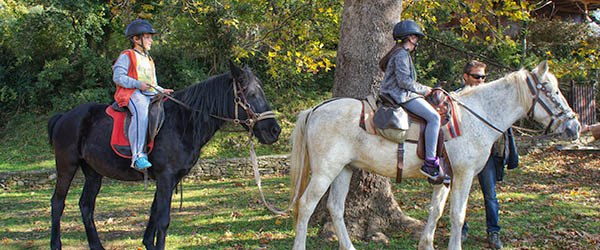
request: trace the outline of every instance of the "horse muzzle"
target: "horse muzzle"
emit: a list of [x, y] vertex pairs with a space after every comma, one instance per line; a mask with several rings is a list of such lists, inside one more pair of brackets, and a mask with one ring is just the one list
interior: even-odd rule
[[573, 118], [566, 121], [562, 124], [560, 124], [564, 127], [562, 128], [562, 132], [560, 132], [561, 137], [566, 140], [575, 140], [579, 138], [580, 134], [582, 128], [579, 122], [576, 118]]
[[281, 132], [281, 128], [275, 119], [266, 119], [258, 122], [254, 127], [254, 133], [258, 140], [262, 144], [272, 144], [278, 141]]

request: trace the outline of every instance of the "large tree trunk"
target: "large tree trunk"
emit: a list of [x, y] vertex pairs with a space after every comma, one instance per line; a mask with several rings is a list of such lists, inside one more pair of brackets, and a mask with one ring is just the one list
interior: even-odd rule
[[[342, 97], [364, 98], [370, 93], [372, 86], [379, 86], [384, 74], [378, 69], [378, 61], [394, 44], [392, 33], [393, 25], [399, 21], [402, 8], [402, 1], [392, 0], [377, 1], [357, 0], [345, 0], [342, 19], [340, 40], [337, 54], [333, 96]], [[409, 217], [402, 212], [394, 198], [389, 178], [355, 169], [351, 182], [350, 192], [346, 200], [344, 215], [349, 234], [353, 237], [369, 241], [387, 242], [389, 233], [406, 227], [413, 232], [420, 233], [423, 227], [423, 223]], [[327, 195], [324, 195], [311, 219], [311, 223], [316, 223], [321, 225], [323, 229], [320, 234], [324, 237], [329, 238], [333, 235], [333, 229], [330, 217], [326, 207]]]

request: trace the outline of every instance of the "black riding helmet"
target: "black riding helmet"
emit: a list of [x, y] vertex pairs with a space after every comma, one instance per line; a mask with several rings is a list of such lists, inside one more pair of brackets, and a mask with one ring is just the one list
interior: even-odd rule
[[420, 38], [424, 37], [425, 35], [422, 31], [420, 26], [418, 24], [411, 20], [405, 20], [398, 22], [394, 27], [393, 32], [393, 36], [395, 40], [402, 40], [411, 35], [416, 35], [420, 36]]
[[158, 33], [157, 31], [153, 29], [152, 25], [147, 21], [142, 19], [138, 19], [133, 21], [127, 26], [127, 28], [125, 32], [127, 38], [129, 38], [146, 33], [150, 34], [154, 34]]

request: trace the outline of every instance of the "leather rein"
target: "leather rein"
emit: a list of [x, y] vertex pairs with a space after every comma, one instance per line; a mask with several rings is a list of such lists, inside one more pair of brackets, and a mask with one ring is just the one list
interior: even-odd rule
[[[235, 113], [234, 118], [228, 118], [210, 114], [211, 117], [225, 121], [248, 126], [249, 135], [248, 142], [250, 145], [249, 152], [255, 178], [263, 203], [269, 210], [277, 214], [282, 214], [287, 213], [291, 208], [294, 202], [291, 202], [286, 210], [279, 210], [266, 201], [262, 188], [256, 153], [254, 149], [254, 143], [252, 139], [254, 135], [253, 128], [258, 121], [271, 118], [276, 119], [275, 113], [271, 110], [260, 113], [256, 113], [248, 102], [244, 92], [248, 87], [241, 87], [241, 83], [233, 79], [233, 85], [235, 108]], [[192, 111], [200, 112], [199, 110], [195, 110], [188, 105], [174, 98], [167, 94], [161, 93], [176, 103], [183, 106]], [[239, 106], [246, 112], [246, 119], [239, 119]]]
[[[531, 119], [534, 117], [534, 110], [537, 103], [544, 109], [551, 118], [550, 123], [546, 127], [543, 134], [548, 134], [557, 119], [559, 122], [557, 127], [560, 123], [559, 117], [567, 115], [569, 119], [575, 118], [575, 114], [571, 112], [566, 111], [558, 101], [546, 87], [547, 82], [540, 82], [537, 77], [533, 73], [529, 72], [526, 80], [529, 90], [533, 97], [531, 106], [527, 113], [528, 118]], [[474, 111], [465, 104], [456, 99], [443, 90], [447, 96], [470, 112], [477, 118], [483, 122], [487, 125], [500, 133], [505, 133], [498, 128], [481, 116]], [[554, 106], [559, 108], [561, 112], [554, 113], [544, 101], [540, 97], [540, 92], [544, 95], [551, 101]]]
[[[266, 208], [277, 214], [286, 214], [291, 208], [294, 202], [291, 202], [286, 209], [282, 210], [277, 209], [266, 200], [262, 187], [257, 158], [254, 147], [254, 142], [252, 139], [253, 135], [253, 127], [258, 121], [271, 118], [276, 119], [275, 113], [271, 110], [260, 113], [256, 113], [248, 102], [244, 92], [248, 86], [242, 88], [240, 83], [234, 79], [233, 82], [235, 109], [235, 115], [233, 119], [231, 118], [223, 117], [211, 114], [212, 117], [225, 121], [237, 124], [245, 124], [248, 128], [249, 134], [248, 139], [250, 160], [253, 167], [253, 171], [262, 201]], [[246, 113], [246, 119], [240, 120], [238, 115], [240, 106]]]

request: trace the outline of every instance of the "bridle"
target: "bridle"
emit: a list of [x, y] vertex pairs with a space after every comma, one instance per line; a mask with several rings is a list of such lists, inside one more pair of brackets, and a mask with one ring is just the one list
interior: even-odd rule
[[[254, 143], [252, 139], [254, 134], [253, 131], [253, 127], [258, 121], [271, 118], [276, 119], [275, 113], [271, 110], [260, 113], [256, 113], [248, 102], [244, 91], [247, 89], [248, 85], [242, 87], [240, 82], [238, 82], [234, 77], [233, 82], [233, 87], [235, 107], [235, 113], [234, 118], [223, 117], [212, 114], [209, 115], [214, 118], [229, 122], [232, 122], [236, 124], [243, 124], [247, 126], [249, 134], [248, 139], [248, 144], [250, 145], [249, 152], [255, 178], [262, 200], [266, 207], [273, 212], [279, 214], [283, 214], [287, 212], [291, 209], [293, 202], [284, 210], [279, 210], [266, 201], [262, 188], [256, 154], [254, 148]], [[161, 94], [170, 99], [176, 103], [181, 105], [192, 111], [200, 112], [199, 110], [195, 110], [188, 105], [167, 94], [161, 92]], [[246, 113], [246, 119], [240, 120], [238, 115], [240, 106]]]
[[[249, 86], [241, 87], [241, 83], [233, 79], [233, 87], [235, 107], [234, 118], [223, 117], [211, 114], [209, 115], [215, 118], [237, 124], [243, 124], [248, 126], [250, 135], [253, 136], [253, 127], [258, 121], [271, 118], [275, 119], [276, 117], [273, 111], [271, 110], [260, 113], [256, 113], [248, 102], [244, 91]], [[246, 119], [240, 120], [238, 115], [240, 106], [246, 113]]]
[[[529, 119], [534, 118], [534, 112], [536, 104], [539, 103], [540, 105], [547, 113], [551, 118], [551, 120], [545, 129], [543, 134], [547, 134], [558, 119], [557, 127], [563, 121], [559, 118], [566, 115], [568, 119], [572, 119], [576, 117], [575, 113], [569, 111], [564, 109], [564, 108], [554, 95], [546, 88], [547, 82], [540, 82], [535, 74], [529, 72], [527, 79], [527, 85], [533, 97], [531, 107], [527, 113]], [[552, 105], [556, 106], [560, 111], [557, 113], [553, 112], [540, 96], [540, 93], [546, 96], [548, 100], [550, 100]]]
[[[252, 165], [255, 179], [257, 184], [262, 201], [266, 208], [277, 214], [285, 214], [291, 209], [296, 198], [290, 203], [286, 209], [282, 210], [277, 209], [266, 200], [262, 187], [258, 163], [256, 153], [254, 147], [254, 141], [252, 140], [253, 134], [253, 127], [258, 121], [271, 118], [275, 119], [276, 117], [273, 111], [269, 110], [261, 113], [256, 113], [248, 102], [244, 92], [248, 86], [242, 87], [240, 83], [233, 78], [233, 85], [235, 108], [235, 115], [233, 119], [219, 116], [211, 114], [212, 117], [222, 120], [248, 126], [249, 135], [248, 138], [250, 161]], [[245, 110], [247, 119], [240, 120], [238, 116], [239, 107]], [[297, 188], [298, 190], [299, 184]]]
[[[234, 118], [223, 117], [211, 114], [209, 115], [214, 118], [238, 124], [243, 124], [249, 127], [249, 131], [250, 135], [253, 135], [252, 128], [258, 121], [271, 118], [275, 119], [276, 117], [273, 111], [269, 110], [261, 113], [256, 113], [248, 102], [244, 91], [248, 86], [242, 88], [240, 83], [233, 78], [233, 85], [235, 108], [235, 113]], [[191, 111], [201, 112], [200, 110], [196, 110], [184, 103], [168, 94], [159, 91], [160, 94]], [[239, 107], [242, 107], [246, 112], [247, 118], [243, 120], [240, 120], [238, 115]]]
[[[527, 113], [528, 118], [530, 119], [534, 118], [534, 112], [537, 102], [544, 109], [551, 118], [551, 120], [544, 130], [544, 134], [547, 134], [558, 119], [557, 127], [562, 121], [561, 117], [566, 115], [569, 120], [575, 117], [575, 113], [565, 110], [561, 104], [546, 87], [547, 82], [540, 82], [535, 74], [529, 72], [526, 80], [529, 90], [533, 97], [531, 106]], [[504, 132], [498, 128], [464, 104], [450, 95], [446, 91], [446, 95], [473, 114], [477, 118], [493, 129], [500, 133]], [[556, 107], [561, 111], [555, 114], [544, 101], [544, 100], [540, 98], [540, 93], [546, 96], [552, 103]]]

